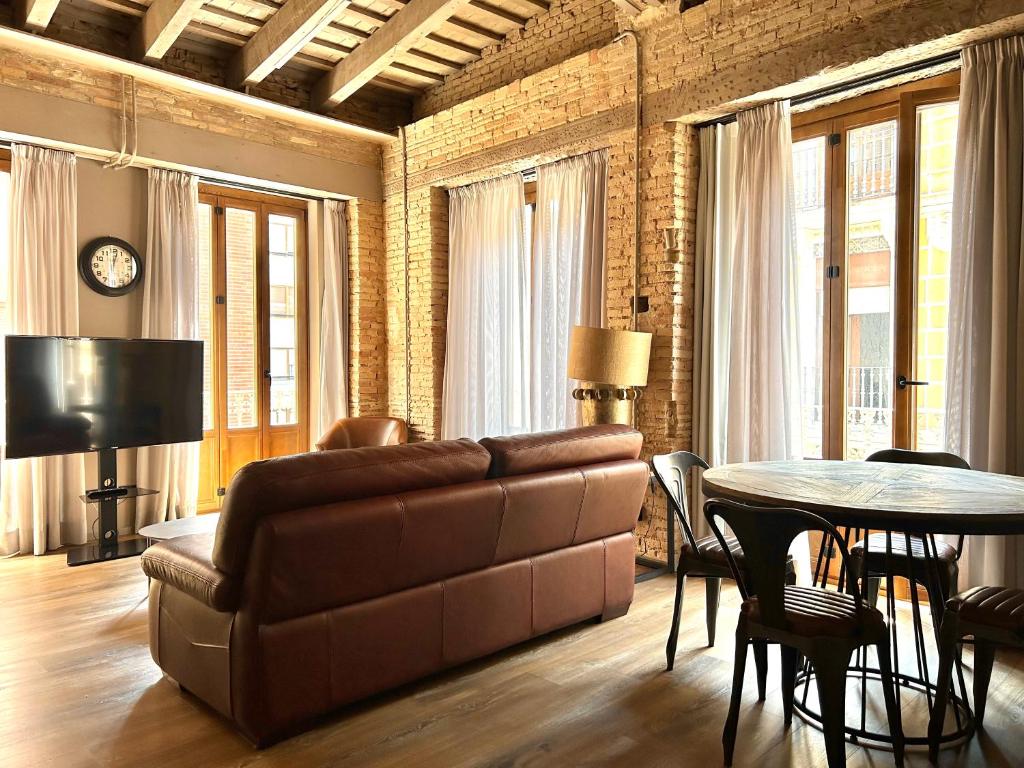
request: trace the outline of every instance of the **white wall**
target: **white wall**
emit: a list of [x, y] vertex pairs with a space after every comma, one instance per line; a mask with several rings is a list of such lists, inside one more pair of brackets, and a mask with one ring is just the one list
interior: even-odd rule
[[[100, 162], [79, 158], [77, 162], [78, 200], [78, 253], [92, 240], [104, 236], [118, 237], [129, 243], [146, 259], [147, 171], [136, 168], [120, 170], [106, 169]], [[75, 272], [79, 293], [79, 333], [83, 336], [126, 338], [138, 337], [141, 332], [142, 285], [123, 297], [107, 297], [93, 292]], [[122, 484], [135, 482], [136, 452], [133, 448], [118, 451], [118, 479]], [[126, 499], [119, 507], [119, 529], [124, 533], [131, 533], [134, 525], [135, 501]], [[85, 457], [85, 477], [88, 489], [97, 487], [97, 454], [87, 453]], [[98, 513], [98, 507], [90, 509], [91, 516]]]

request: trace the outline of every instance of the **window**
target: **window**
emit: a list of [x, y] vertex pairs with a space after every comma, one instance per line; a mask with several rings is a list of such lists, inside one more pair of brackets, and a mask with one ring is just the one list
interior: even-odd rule
[[309, 442], [306, 418], [307, 368], [305, 269], [305, 204], [287, 198], [208, 187], [201, 188], [198, 217], [201, 303], [199, 325], [205, 344], [204, 375], [204, 440], [201, 458], [201, 508], [208, 509], [219, 507], [218, 489], [226, 488], [236, 470], [251, 460], [302, 452]]
[[862, 459], [876, 450], [892, 447], [940, 450], [944, 443], [944, 383], [949, 256], [952, 220], [952, 187], [958, 105], [958, 78], [954, 73], [794, 116], [793, 164], [799, 268], [798, 283], [802, 314], [816, 319], [799, 330], [805, 456], [821, 458]]

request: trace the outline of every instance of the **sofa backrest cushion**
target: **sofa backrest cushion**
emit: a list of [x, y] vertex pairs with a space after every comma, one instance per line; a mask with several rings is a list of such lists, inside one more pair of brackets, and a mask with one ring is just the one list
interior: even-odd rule
[[255, 462], [242, 467], [232, 480], [216, 532], [212, 559], [217, 568], [228, 574], [240, 575], [244, 572], [254, 532], [260, 520], [267, 515], [381, 496], [398, 494], [482, 480], [487, 475], [491, 455], [474, 441], [464, 440], [425, 442], [394, 446], [318, 452]]
[[573, 429], [481, 439], [480, 443], [491, 455], [490, 477], [505, 477], [615, 461], [638, 459], [644, 439], [639, 431], [624, 425], [598, 425]]
[[648, 467], [641, 461], [621, 461], [529, 475], [384, 495], [377, 498], [341, 502], [262, 518], [256, 531], [244, 592], [244, 608], [261, 623], [271, 623], [390, 594], [501, 564], [629, 532], [635, 525], [647, 485]]

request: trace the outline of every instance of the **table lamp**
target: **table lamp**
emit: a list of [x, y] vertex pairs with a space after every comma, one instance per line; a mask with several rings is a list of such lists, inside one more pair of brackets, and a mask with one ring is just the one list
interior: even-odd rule
[[634, 403], [641, 395], [641, 390], [647, 383], [652, 335], [647, 333], [580, 326], [572, 328], [569, 354], [568, 377], [579, 381], [580, 387], [573, 390], [572, 395], [577, 402], [580, 426], [612, 423], [633, 424]]

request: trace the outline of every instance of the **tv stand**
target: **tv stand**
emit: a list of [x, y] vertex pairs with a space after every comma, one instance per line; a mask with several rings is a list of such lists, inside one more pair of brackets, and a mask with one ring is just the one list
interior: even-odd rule
[[138, 488], [134, 485], [120, 486], [117, 482], [117, 449], [103, 449], [98, 452], [98, 472], [99, 488], [87, 491], [80, 499], [87, 504], [99, 504], [99, 541], [69, 550], [67, 558], [67, 566], [76, 566], [140, 555], [146, 547], [146, 540], [142, 538], [119, 539], [118, 532], [117, 509], [120, 500], [155, 494], [155, 490]]

